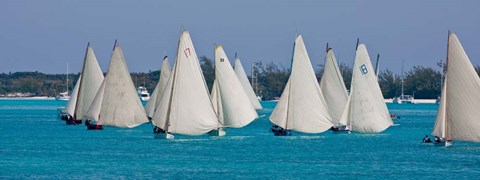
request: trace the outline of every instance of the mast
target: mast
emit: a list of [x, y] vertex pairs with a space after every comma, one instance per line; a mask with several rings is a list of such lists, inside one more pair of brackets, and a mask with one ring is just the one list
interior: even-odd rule
[[[78, 104], [82, 101], [79, 101], [78, 97], [80, 97], [82, 87], [82, 83], [84, 79], [85, 78], [81, 78], [80, 81], [79, 88], [79, 92], [77, 94], [77, 99], [75, 107], [75, 109], [73, 117], [74, 120], [78, 120], [76, 116], [77, 116], [77, 112], [76, 114], [77, 108], [82, 104]], [[88, 48], [90, 47], [90, 42], [88, 42], [87, 45], [84, 58], [83, 67], [82, 66], [81, 76], [84, 77], [85, 67], [85, 65], [87, 61]], [[82, 118], [84, 117], [80, 117], [80, 121]]]
[[379, 64], [380, 56], [381, 55], [377, 54], [376, 67], [375, 66], [377, 80], [378, 80], [379, 72], [380, 69]]
[[[285, 123], [285, 130], [288, 130], [288, 124], [289, 116], [290, 107], [289, 103], [290, 105], [291, 94], [290, 96], [291, 90], [291, 86], [292, 82], [289, 83], [287, 82], [289, 90], [288, 91], [289, 93], [287, 103], [287, 113]], [[296, 39], [298, 36], [298, 34], [297, 34], [294, 40], [294, 43], [292, 56], [290, 72], [290, 76], [292, 74], [293, 66], [294, 61], [293, 63], [295, 53]], [[287, 81], [290, 81], [290, 77], [289, 80]], [[292, 79], [293, 81], [293, 78]]]
[[[169, 99], [168, 107], [167, 112], [167, 119], [166, 119], [164, 128], [165, 133], [168, 133], [169, 124], [170, 124], [171, 107], [172, 102], [174, 94], [174, 90], [176, 79], [175, 80], [178, 69], [178, 65], [181, 63], [178, 63], [179, 55], [178, 51], [177, 54], [177, 55], [174, 67], [175, 67], [172, 82], [173, 80], [172, 84], [171, 91]], [[180, 36], [178, 43], [178, 48], [180, 48], [181, 38], [181, 37], [183, 33], [183, 27], [182, 25]], [[176, 50], [179, 51], [180, 49]]]
[[67, 68], [66, 83], [66, 88], [67, 96], [69, 95], [68, 91], [69, 93], [68, 89], [69, 85], [68, 87], [69, 81], [68, 75], [69, 73], [69, 65], [67, 60]]
[[[448, 86], [447, 85], [448, 78], [447, 81], [445, 83], [445, 99], [444, 97], [445, 103], [445, 111], [444, 130], [445, 140], [447, 140], [451, 141], [448, 129], [448, 111], [447, 90]], [[450, 34], [450, 30], [448, 31], [447, 42], [447, 49], [446, 66], [446, 72], [448, 73], [449, 51]]]
[[402, 60], [402, 68], [401, 72], [402, 70], [401, 74], [402, 72], [401, 87], [401, 97], [403, 100], [404, 94], [404, 60]]

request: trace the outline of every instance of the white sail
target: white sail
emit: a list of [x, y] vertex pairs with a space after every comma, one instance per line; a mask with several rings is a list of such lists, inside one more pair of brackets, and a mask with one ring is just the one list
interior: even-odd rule
[[320, 84], [321, 89], [328, 107], [330, 116], [331, 116], [333, 124], [339, 124], [339, 121], [345, 108], [346, 103], [348, 98], [348, 95], [343, 79], [334, 54], [332, 48], [328, 48], [326, 58], [324, 66], [324, 72]]
[[[444, 118], [445, 138], [448, 140], [458, 140], [476, 142], [480, 142], [480, 122], [478, 119], [480, 116], [480, 112], [477, 107], [480, 107], [480, 79], [457, 37], [455, 33], [450, 33], [448, 43], [446, 86], [446, 93], [442, 95], [442, 102], [445, 98], [445, 120]], [[437, 128], [443, 127], [441, 126], [436, 126], [434, 130], [434, 134], [438, 134]]]
[[223, 46], [218, 45], [215, 49], [215, 75], [216, 81], [218, 88], [218, 92], [221, 98], [219, 99], [220, 101], [223, 113], [223, 125], [227, 127], [239, 128], [247, 125], [257, 118], [258, 116], [251, 102], [240, 81], [234, 71], [222, 47]]
[[102, 98], [100, 112], [97, 125], [106, 125], [120, 127], [126, 127], [131, 128], [142, 124], [148, 122], [148, 120], [142, 104], [138, 96], [125, 61], [122, 50], [117, 42], [115, 42], [115, 46], [112, 55], [109, 69], [104, 81], [104, 88], [102, 88], [103, 92], [97, 92], [100, 93], [104, 93], [103, 96], [96, 96], [96, 98]]
[[445, 76], [444, 85], [442, 88], [441, 96], [440, 100], [440, 104], [438, 108], [437, 113], [436, 119], [433, 132], [432, 131], [432, 135], [440, 137], [445, 138], [445, 124], [446, 102], [446, 92], [447, 76]]
[[211, 101], [195, 50], [188, 31], [183, 31], [180, 37], [177, 55], [175, 64], [162, 97], [152, 119], [152, 123], [156, 126], [166, 130], [171, 133], [175, 133], [189, 135], [198, 135], [206, 133], [218, 127], [218, 120]]
[[80, 75], [74, 88], [69, 100], [65, 109], [65, 112], [69, 115], [73, 117], [74, 116], [75, 108], [77, 102], [77, 98], [79, 87], [81, 81], [81, 77], [83, 77]]
[[298, 36], [295, 41], [293, 56], [291, 73], [289, 79], [277, 105], [269, 118], [271, 122], [283, 128], [308, 133], [319, 133], [327, 130], [333, 126], [323, 95], [321, 91], [314, 72], [306, 49], [303, 41], [302, 36]]
[[89, 120], [98, 121], [99, 119], [103, 98], [105, 91], [105, 78], [103, 82], [102, 80], [102, 83], [92, 103], [84, 117]]
[[346, 123], [351, 129], [353, 131], [364, 133], [377, 133], [383, 131], [393, 124], [389, 113], [385, 103], [373, 68], [365, 44], [360, 44], [357, 48], [353, 72], [349, 99], [344, 112], [340, 121], [342, 123]]
[[169, 62], [167, 56], [165, 56], [163, 61], [162, 64], [162, 69], [161, 69], [159, 81], [156, 86], [146, 106], [145, 107], [146, 112], [148, 117], [153, 117], [153, 114], [158, 105], [159, 100], [160, 102], [161, 96], [167, 84], [168, 79], [170, 75], [170, 67]]
[[241, 83], [243, 88], [247, 94], [249, 98], [255, 109], [261, 109], [263, 108], [260, 103], [250, 83], [243, 67], [239, 58], [235, 59], [235, 63], [234, 70], [238, 78]]
[[81, 74], [82, 74], [82, 78], [80, 82], [79, 90], [78, 94], [76, 107], [75, 112], [75, 120], [79, 120], [83, 119], [85, 115], [93, 101], [96, 94], [104, 78], [103, 73], [98, 63], [97, 59], [93, 50], [88, 43], [85, 56], [83, 68]]
[[222, 103], [221, 97], [219, 91], [220, 91], [218, 86], [217, 79], [215, 79], [213, 84], [212, 89], [211, 95], [212, 103], [213, 107], [218, 118], [219, 124], [224, 124], [224, 119]]

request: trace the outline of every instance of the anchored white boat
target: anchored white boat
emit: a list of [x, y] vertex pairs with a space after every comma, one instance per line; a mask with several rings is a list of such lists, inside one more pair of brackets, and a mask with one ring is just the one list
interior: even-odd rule
[[155, 127], [154, 132], [154, 138], [170, 139], [174, 138], [173, 133], [188, 135], [199, 135], [204, 134], [218, 128], [219, 122], [211, 101], [209, 94], [191, 38], [188, 31], [183, 31], [180, 36], [177, 55], [174, 66], [165, 89], [161, 97], [161, 99], [155, 111], [152, 119], [152, 123]]
[[346, 103], [348, 99], [348, 95], [344, 81], [339, 68], [332, 48], [327, 48], [327, 53], [324, 66], [324, 72], [322, 78], [320, 82], [320, 89], [321, 89], [331, 117], [331, 121], [335, 126], [331, 131], [338, 132], [349, 132], [349, 130], [341, 127], [346, 127], [345, 124], [340, 124], [340, 119], [344, 110]]
[[402, 71], [401, 88], [401, 95], [393, 99], [393, 102], [397, 104], [414, 104], [414, 96], [410, 95], [404, 95], [404, 63], [402, 60]]
[[381, 132], [393, 125], [391, 118], [383, 98], [382, 92], [381, 91], [365, 45], [360, 43], [357, 47], [350, 89], [350, 94], [346, 104], [346, 106], [339, 122], [347, 126], [352, 131], [363, 133], [376, 133]]
[[329, 129], [333, 126], [323, 94], [319, 86], [304, 43], [301, 35], [296, 37], [292, 61], [291, 73], [285, 88], [278, 102], [269, 119], [275, 125], [271, 128], [274, 135], [281, 136], [292, 135], [288, 130], [293, 130], [306, 133], [318, 133], [323, 132]]
[[68, 91], [60, 93], [56, 96], [55, 95], [55, 99], [58, 100], [68, 101], [70, 98], [69, 94], [68, 96]]
[[236, 58], [235, 61], [234, 71], [238, 78], [243, 88], [247, 94], [249, 99], [256, 110], [258, 110], [263, 108], [260, 103], [261, 98], [255, 94], [255, 93], [250, 83], [243, 67], [239, 58]]
[[64, 92], [62, 92], [55, 96], [55, 99], [58, 100], [68, 101], [70, 98], [68, 89], [69, 85], [68, 87], [69, 82], [68, 73], [69, 75], [68, 66], [68, 60], [67, 63], [67, 67], [66, 82], [66, 91]]
[[161, 69], [159, 81], [156, 86], [150, 98], [150, 99], [145, 107], [145, 110], [150, 120], [152, 118], [156, 108], [157, 108], [159, 103], [161, 99], [162, 94], [164, 91], [171, 72], [169, 63], [168, 58], [169, 57], [165, 56], [162, 63], [162, 67]]
[[[102, 130], [104, 125], [125, 128], [132, 128], [147, 122], [148, 120], [142, 104], [138, 97], [131, 77], [120, 46], [116, 40], [111, 58], [109, 69], [88, 111], [85, 116], [89, 120], [87, 125], [89, 130]], [[90, 123], [90, 121], [97, 121], [95, 125]]]
[[471, 62], [463, 48], [456, 34], [449, 32], [447, 51], [447, 56], [446, 67], [447, 69], [439, 107], [437, 113], [435, 124], [433, 130], [432, 135], [440, 137], [444, 140], [437, 142], [438, 145], [450, 146], [454, 140], [473, 142], [480, 142], [480, 123], [478, 119], [480, 116], [480, 112], [477, 107], [480, 107], [480, 80]]
[[219, 120], [218, 129], [210, 132], [209, 134], [215, 136], [224, 136], [226, 133], [222, 127], [240, 128], [246, 126], [258, 117], [258, 116], [252, 103], [244, 89], [240, 81], [234, 71], [222, 47], [220, 45], [215, 48], [215, 78], [212, 90], [211, 99], [212, 97], [212, 103]]
[[150, 94], [146, 88], [142, 86], [139, 86], [137, 90], [138, 95], [140, 98], [140, 100], [145, 102], [149, 101], [150, 97]]

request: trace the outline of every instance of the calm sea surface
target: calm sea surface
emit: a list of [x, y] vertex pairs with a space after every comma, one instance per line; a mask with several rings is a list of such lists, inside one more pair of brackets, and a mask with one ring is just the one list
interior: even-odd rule
[[347, 179], [416, 179], [448, 179], [457, 178], [478, 179], [480, 175], [480, 143], [454, 142], [454, 146], [447, 148], [428, 145], [419, 143], [423, 136], [430, 133], [434, 123], [437, 106], [432, 104], [400, 105], [387, 104], [391, 112], [402, 117], [394, 123], [399, 124], [380, 134], [333, 134], [329, 131], [312, 135], [296, 133], [291, 137], [274, 137], [269, 131], [270, 125], [268, 118], [276, 103], [272, 102], [262, 102], [265, 109], [259, 112], [262, 117], [243, 129], [227, 129], [227, 137], [211, 137], [205, 136], [193, 137], [176, 135], [176, 140], [163, 140], [153, 139], [152, 126], [147, 124], [131, 129], [107, 127], [102, 131], [87, 131], [85, 126], [66, 126], [64, 121], [59, 120], [56, 115], [57, 107], [64, 106], [66, 102], [51, 100], [0, 100], [0, 179], [23, 178], [61, 179], [70, 178], [137, 178], [156, 179], [160, 178], [175, 179], [195, 178], [208, 179], [223, 177], [230, 179], [234, 178], [289, 179], [332, 179], [336, 178]]

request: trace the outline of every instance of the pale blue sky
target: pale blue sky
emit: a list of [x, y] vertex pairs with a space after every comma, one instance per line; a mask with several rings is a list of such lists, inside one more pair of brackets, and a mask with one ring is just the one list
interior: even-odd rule
[[357, 37], [365, 43], [373, 60], [377, 53], [381, 53], [382, 69], [388, 68], [399, 74], [403, 58], [407, 69], [414, 65], [434, 66], [439, 59], [445, 59], [447, 34], [448, 29], [456, 32], [474, 64], [480, 64], [480, 1], [412, 0], [395, 1], [377, 0], [362, 1], [358, 0], [347, 1], [333, 0], [324, 1], [250, 0], [232, 1], [220, 0], [148, 1], [144, 0], [132, 1], [109, 0], [105, 1], [93, 0], [85, 1], [45, 0], [47, 1], [2, 0], [0, 4], [0, 72], [35, 71], [50, 73], [64, 73], [67, 59], [72, 73], [80, 71], [87, 42], [91, 42], [102, 69], [106, 72], [114, 41], [118, 39], [123, 49], [130, 71], [135, 72], [160, 69], [160, 62], [164, 55], [168, 55], [172, 63], [175, 56], [180, 28], [183, 24], [190, 32], [198, 55], [206, 55], [213, 59], [214, 43], [222, 44], [231, 60], [237, 51], [245, 66], [249, 67], [253, 61], [274, 62], [286, 68], [290, 66], [293, 41], [296, 33], [302, 34], [312, 61], [315, 66], [324, 63], [325, 45], [328, 41], [341, 62], [353, 64], [354, 50]]

